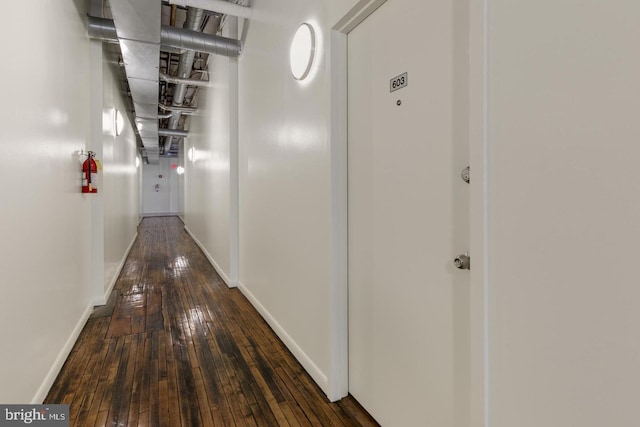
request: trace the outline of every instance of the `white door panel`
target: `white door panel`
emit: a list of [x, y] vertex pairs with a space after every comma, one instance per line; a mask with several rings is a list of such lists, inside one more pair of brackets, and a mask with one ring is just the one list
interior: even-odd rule
[[[461, 180], [460, 172], [468, 163], [468, 149], [465, 130], [468, 118], [458, 103], [464, 102], [465, 81], [457, 82], [453, 69], [457, 57], [465, 51], [456, 52], [453, 34], [456, 29], [451, 1], [420, 2], [389, 0], [348, 35], [349, 103], [348, 165], [349, 196], [349, 391], [384, 426], [465, 426], [468, 406], [468, 271], [455, 270], [452, 261], [456, 254], [468, 250], [468, 185]], [[408, 86], [390, 93], [390, 78], [408, 72]]]

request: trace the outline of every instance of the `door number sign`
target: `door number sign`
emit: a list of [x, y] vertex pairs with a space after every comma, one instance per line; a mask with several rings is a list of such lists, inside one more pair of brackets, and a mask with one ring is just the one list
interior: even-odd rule
[[402, 74], [395, 77], [390, 80], [390, 92], [393, 92], [402, 88], [408, 86], [408, 73], [406, 72]]

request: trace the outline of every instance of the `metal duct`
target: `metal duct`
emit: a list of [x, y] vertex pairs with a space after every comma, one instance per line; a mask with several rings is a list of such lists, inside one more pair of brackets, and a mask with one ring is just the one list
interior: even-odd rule
[[185, 49], [180, 49], [180, 48], [163, 45], [161, 45], [160, 50], [163, 52], [175, 54], [181, 54], [185, 52], [187, 50]]
[[188, 137], [188, 131], [185, 130], [171, 129], [160, 128], [158, 131], [159, 136], [166, 136], [180, 138]]
[[191, 31], [186, 29], [162, 26], [161, 31], [162, 42], [164, 45], [206, 53], [226, 56], [231, 57], [236, 57], [241, 54], [242, 44], [240, 40]]
[[193, 86], [209, 86], [209, 81], [197, 79], [183, 78], [173, 77], [163, 73], [160, 73], [160, 79], [169, 83], [178, 84], [183, 84]]
[[[175, 49], [195, 51], [232, 57], [238, 57], [241, 52], [242, 44], [240, 40], [206, 34], [186, 29], [177, 28], [166, 26], [161, 26], [161, 41], [162, 45], [170, 49]], [[88, 23], [89, 36], [95, 39], [100, 39], [104, 41], [118, 43], [118, 39], [115, 25], [113, 20], [89, 16]]]
[[113, 20], [112, 20], [90, 16], [88, 18], [88, 33], [91, 38], [100, 39], [104, 41], [118, 43], [119, 41], [117, 35], [116, 28]]
[[95, 16], [103, 17], [104, 7], [104, 0], [89, 0], [86, 2], [88, 7], [88, 11], [90, 15]]
[[244, 18], [250, 18], [252, 14], [252, 10], [248, 7], [222, 0], [169, 0], [169, 3], [173, 5], [187, 6], [200, 8], [228, 15]]

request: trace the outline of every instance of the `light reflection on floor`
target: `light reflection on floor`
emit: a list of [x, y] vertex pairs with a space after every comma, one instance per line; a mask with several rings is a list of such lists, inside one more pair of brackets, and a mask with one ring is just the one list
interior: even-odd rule
[[185, 314], [187, 318], [188, 325], [191, 327], [184, 328], [184, 332], [186, 336], [193, 337], [196, 329], [203, 332], [206, 337], [208, 331], [206, 327], [205, 329], [202, 324], [203, 314], [199, 307], [195, 307], [188, 310]]
[[144, 293], [136, 293], [125, 297], [126, 301], [130, 304], [131, 307], [143, 307], [145, 303]]
[[169, 267], [172, 271], [173, 277], [181, 277], [186, 270], [189, 266], [189, 262], [187, 258], [183, 256], [178, 256], [170, 263]]

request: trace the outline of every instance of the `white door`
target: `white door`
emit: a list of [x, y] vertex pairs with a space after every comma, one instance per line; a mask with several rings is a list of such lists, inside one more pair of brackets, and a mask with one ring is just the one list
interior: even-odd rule
[[[349, 391], [383, 426], [466, 426], [468, 422], [469, 390], [468, 306], [469, 271], [455, 269], [453, 262], [455, 256], [468, 250], [469, 185], [461, 179], [460, 173], [468, 164], [467, 61], [465, 11], [463, 2], [435, 1], [389, 0], [348, 34], [348, 148], [349, 232]], [[405, 74], [403, 87], [392, 92], [391, 78]]]

